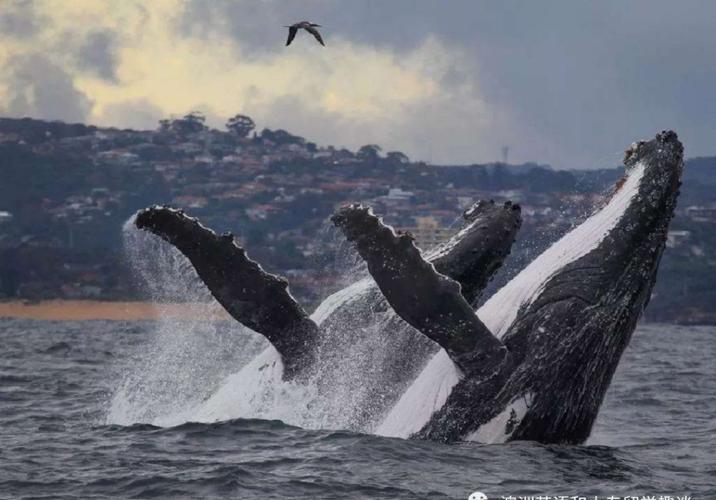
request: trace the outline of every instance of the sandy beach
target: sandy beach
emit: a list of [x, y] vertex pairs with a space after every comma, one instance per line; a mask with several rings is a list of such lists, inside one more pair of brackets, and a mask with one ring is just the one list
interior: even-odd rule
[[191, 319], [204, 318], [209, 320], [228, 319], [228, 315], [218, 305], [190, 303], [172, 304], [158, 304], [142, 302], [118, 302], [67, 300], [54, 300], [35, 303], [19, 301], [0, 302], [0, 318], [19, 318], [45, 320], [126, 320], [152, 320], [162, 318]]

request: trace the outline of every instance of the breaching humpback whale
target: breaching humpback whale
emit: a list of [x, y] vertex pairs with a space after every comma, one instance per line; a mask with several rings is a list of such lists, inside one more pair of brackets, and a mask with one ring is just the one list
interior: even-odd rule
[[[175, 246], [188, 258], [211, 293], [233, 318], [245, 326], [264, 336], [280, 354], [283, 367], [283, 379], [291, 379], [305, 375], [313, 363], [321, 326], [342, 324], [367, 315], [384, 314], [385, 323], [396, 329], [411, 329], [396, 318], [371, 279], [366, 279], [332, 295], [310, 317], [289, 293], [286, 279], [265, 272], [258, 263], [252, 261], [229, 233], [218, 235], [181, 211], [166, 207], [155, 206], [139, 211], [135, 221], [137, 228], [148, 230]], [[460, 283], [466, 300], [474, 302], [509, 252], [521, 223], [520, 207], [508, 202], [498, 206], [494, 202], [480, 201], [464, 212], [464, 227], [446, 243], [438, 247], [427, 256], [438, 270]], [[396, 363], [404, 366], [422, 362], [430, 343], [420, 342], [424, 339], [416, 333], [409, 357]], [[404, 370], [395, 376], [406, 376]]]
[[[320, 329], [331, 324], [331, 316], [356, 308], [383, 312], [381, 295], [404, 322], [394, 318], [386, 322], [385, 335], [398, 335], [400, 329], [419, 334], [414, 357], [411, 349], [404, 350], [405, 368], [400, 370], [395, 382], [408, 388], [388, 397], [389, 410], [375, 430], [378, 434], [445, 441], [469, 440], [492, 442], [526, 439], [549, 443], [581, 443], [587, 438], [622, 353], [649, 298], [676, 203], [683, 166], [683, 149], [674, 131], [632, 145], [625, 155], [626, 178], [603, 207], [549, 248], [475, 311], [474, 300], [508, 252], [519, 224], [519, 211], [513, 206], [482, 205], [463, 230], [437, 252], [423, 255], [408, 234], [395, 233], [367, 208], [357, 204], [340, 209], [332, 219], [366, 262], [375, 284], [366, 281], [330, 296], [310, 318], [289, 294], [285, 280], [269, 274], [248, 258], [230, 234], [219, 236], [177, 210], [155, 206], [139, 212], [135, 224], [164, 238], [187, 256], [210, 291], [235, 319], [266, 337], [280, 354], [285, 379], [298, 380], [314, 366]], [[419, 345], [440, 346], [425, 365], [419, 367], [429, 351]]]

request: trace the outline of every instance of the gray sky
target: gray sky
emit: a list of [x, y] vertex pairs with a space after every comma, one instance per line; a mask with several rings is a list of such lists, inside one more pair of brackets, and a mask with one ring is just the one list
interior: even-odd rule
[[[154, 127], [158, 117], [202, 109], [216, 126], [238, 111], [253, 116], [261, 126], [287, 129], [319, 143], [355, 147], [369, 142], [404, 151], [414, 158], [443, 163], [487, 162], [499, 158], [501, 146], [510, 145], [510, 161], [535, 161], [569, 169], [613, 166], [629, 143], [669, 127], [678, 132], [691, 156], [716, 154], [716, 100], [711, 96], [716, 86], [716, 1], [553, 1], [549, 2], [479, 1], [284, 1], [177, 0], [135, 1], [7, 0], [0, 2], [0, 61], [5, 71], [0, 77], [0, 112], [5, 115], [88, 121], [106, 125]], [[286, 49], [284, 25], [306, 18], [322, 24], [326, 49], [302, 34]]]

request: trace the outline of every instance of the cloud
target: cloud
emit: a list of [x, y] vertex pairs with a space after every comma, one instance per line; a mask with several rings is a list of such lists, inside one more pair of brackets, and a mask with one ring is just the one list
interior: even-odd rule
[[[235, 113], [249, 114], [262, 126], [288, 129], [318, 143], [354, 146], [371, 142], [407, 152], [411, 157], [447, 163], [485, 162], [498, 158], [501, 146], [509, 145], [512, 160], [548, 162], [560, 167], [596, 167], [616, 164], [624, 147], [634, 139], [646, 137], [663, 128], [675, 128], [684, 140], [689, 154], [713, 154], [716, 102], [711, 96], [716, 83], [716, 33], [709, 24], [716, 14], [716, 3], [699, 0], [683, 4], [662, 0], [606, 0], [597, 3], [452, 0], [448, 6], [431, 0], [360, 1], [308, 0], [287, 2], [276, 0], [161, 0], [145, 1], [47, 0], [36, 2], [15, 0], [0, 7], [0, 26], [10, 26], [0, 46], [0, 64], [37, 54], [64, 76], [65, 89], [74, 89], [76, 106], [93, 122], [123, 126], [146, 126], [157, 117], [202, 109], [216, 126]], [[49, 114], [25, 88], [11, 88], [18, 80], [5, 76], [0, 93], [0, 107]], [[322, 23], [326, 49], [307, 36], [285, 48], [285, 25], [305, 18]]]
[[[712, 138], [716, 133], [716, 101], [710, 97], [716, 84], [716, 66], [707, 63], [716, 57], [716, 34], [711, 25], [716, 13], [716, 3], [703, 0], [681, 3], [664, 0], [607, 0], [596, 3], [563, 1], [541, 2], [454, 0], [447, 5], [430, 0], [367, 0], [351, 3], [333, 1], [283, 2], [272, 0], [253, 2], [190, 0], [182, 18], [186, 36], [223, 35], [250, 55], [282, 52], [276, 27], [305, 17], [323, 24], [329, 48], [336, 36], [355, 46], [368, 46], [395, 54], [397, 59], [416, 50], [429, 38], [460, 50], [473, 71], [469, 77], [477, 81], [475, 97], [482, 100], [503, 124], [500, 140], [510, 145], [515, 159], [545, 161], [564, 167], [607, 166], [619, 162], [620, 152], [632, 139], [646, 137], [663, 128], [677, 128], [691, 154], [713, 154]], [[462, 150], [462, 144], [456, 144], [451, 130], [432, 138], [438, 147]], [[495, 158], [478, 156], [475, 161]]]
[[99, 77], [110, 82], [117, 83], [116, 67], [118, 62], [117, 57], [116, 37], [114, 33], [110, 31], [96, 31], [88, 33], [75, 52], [76, 64], [81, 69], [90, 71], [94, 73]]
[[3, 76], [0, 83], [5, 89], [2, 110], [2, 114], [18, 117], [28, 116], [51, 120], [59, 119], [71, 122], [81, 122], [87, 120], [91, 106], [91, 100], [75, 87], [71, 77], [60, 67], [38, 53], [12, 57], [4, 66]]
[[[476, 152], [484, 150], [490, 158], [496, 158], [500, 147], [494, 133], [499, 127], [488, 125], [487, 117], [491, 114], [507, 117], [506, 113], [496, 113], [481, 97], [471, 63], [459, 48], [448, 46], [433, 37], [426, 37], [419, 46], [400, 52], [387, 48], [353, 43], [337, 35], [332, 37], [330, 50], [306, 43], [284, 50], [282, 28], [280, 43], [268, 43], [282, 50], [266, 51], [262, 57], [244, 56], [252, 48], [251, 42], [235, 38], [228, 26], [210, 30], [218, 4], [201, 3], [193, 12], [201, 21], [198, 35], [181, 24], [185, 10], [175, 17], [150, 9], [139, 37], [124, 37], [117, 68], [119, 85], [85, 78], [79, 80], [80, 88], [97, 101], [93, 115], [96, 122], [126, 126], [140, 123], [146, 127], [160, 109], [165, 115], [179, 115], [196, 108], [207, 114], [212, 125], [222, 126], [227, 118], [238, 112], [249, 114], [262, 126], [287, 129], [320, 143], [356, 147], [369, 142], [381, 143], [386, 149], [401, 149], [414, 156], [448, 162], [469, 162], [476, 160]], [[138, 101], [154, 106], [153, 116], [131, 121], [127, 112], [136, 108], [125, 103]]]
[[247, 89], [244, 110], [262, 125], [274, 128], [284, 128], [313, 139], [320, 138], [321, 142], [354, 148], [367, 143], [381, 144], [385, 149], [398, 149], [418, 158], [439, 162], [470, 163], [477, 157], [498, 158], [505, 124], [513, 117], [496, 110], [481, 98], [479, 85], [461, 51], [444, 45], [430, 37], [420, 46], [399, 56], [393, 52], [369, 50], [343, 42], [338, 43], [336, 60], [327, 64], [319, 59], [315, 63], [317, 74], [310, 77], [295, 75], [305, 81], [270, 95], [262, 88]]
[[96, 116], [95, 122], [100, 125], [113, 126], [143, 130], [156, 129], [159, 120], [165, 117], [163, 111], [146, 99], [137, 99], [113, 103], [105, 106], [101, 115]]
[[0, 7], [0, 38], [4, 37], [19, 38], [28, 38], [38, 33], [41, 29], [44, 23], [48, 22], [47, 18], [38, 14], [35, 8], [35, 2], [32, 0], [11, 0]]
[[175, 27], [181, 35], [209, 39], [219, 37], [235, 42], [235, 49], [240, 51], [243, 58], [263, 57], [269, 54], [277, 54], [282, 51], [287, 34], [286, 26], [319, 12], [329, 3], [324, 0], [305, 0], [301, 2], [289, 2], [273, 0], [266, 0], [259, 2], [239, 0], [189, 0], [183, 2], [175, 23]]

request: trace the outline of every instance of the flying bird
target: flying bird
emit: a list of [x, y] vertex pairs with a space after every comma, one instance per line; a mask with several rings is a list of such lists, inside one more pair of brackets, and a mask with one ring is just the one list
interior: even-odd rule
[[316, 28], [322, 26], [308, 21], [301, 21], [289, 26], [284, 26], [289, 28], [289, 32], [287, 41], [286, 46], [290, 45], [297, 33], [299, 29], [304, 29], [308, 32], [311, 33], [322, 46], [326, 46], [325, 45], [322, 38], [320, 34]]

